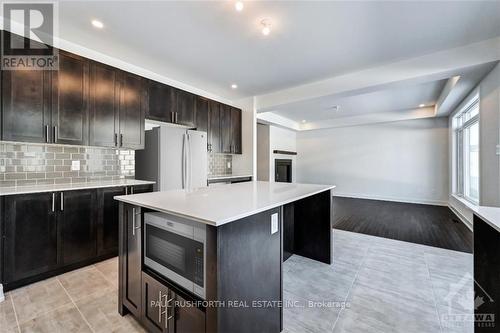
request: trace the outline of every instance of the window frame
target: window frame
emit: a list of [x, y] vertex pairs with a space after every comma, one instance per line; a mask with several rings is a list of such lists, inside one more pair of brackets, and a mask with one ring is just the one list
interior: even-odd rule
[[[479, 123], [480, 112], [479, 93], [476, 93], [453, 117], [454, 135], [455, 145], [454, 143], [455, 159], [455, 183], [454, 194], [462, 198], [475, 205], [479, 205], [480, 187], [480, 180], [478, 184], [478, 199], [468, 196], [466, 189], [469, 184], [470, 180], [468, 176], [467, 167], [466, 163], [468, 163], [470, 157], [469, 144], [469, 132], [471, 127]], [[477, 151], [480, 152], [480, 142], [478, 137], [478, 146]], [[471, 116], [472, 111], [477, 111], [477, 113]], [[480, 133], [480, 128], [478, 128], [478, 133]]]

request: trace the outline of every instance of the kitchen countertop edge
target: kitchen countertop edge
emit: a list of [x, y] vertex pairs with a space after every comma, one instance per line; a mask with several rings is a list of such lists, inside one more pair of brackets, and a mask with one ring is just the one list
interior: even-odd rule
[[78, 190], [98, 188], [123, 187], [128, 186], [150, 185], [155, 184], [155, 182], [138, 180], [126, 179], [127, 180], [94, 182], [84, 183], [63, 184], [53, 185], [38, 185], [28, 186], [10, 187], [0, 188], [0, 196], [16, 195], [37, 193], [56, 192], [60, 192]]

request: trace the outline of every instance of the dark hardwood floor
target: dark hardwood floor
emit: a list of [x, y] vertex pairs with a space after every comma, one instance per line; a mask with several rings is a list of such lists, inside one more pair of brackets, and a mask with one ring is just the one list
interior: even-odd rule
[[459, 251], [472, 253], [473, 245], [473, 234], [448, 207], [406, 203], [339, 197], [334, 197], [334, 228], [349, 231], [426, 245]]

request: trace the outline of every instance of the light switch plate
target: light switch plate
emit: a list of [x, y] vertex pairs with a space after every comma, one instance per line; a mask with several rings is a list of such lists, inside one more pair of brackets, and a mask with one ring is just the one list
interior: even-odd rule
[[80, 161], [78, 160], [74, 161], [72, 161], [71, 168], [72, 171], [80, 171]]
[[276, 214], [272, 214], [271, 219], [271, 234], [278, 232], [278, 213], [274, 213]]

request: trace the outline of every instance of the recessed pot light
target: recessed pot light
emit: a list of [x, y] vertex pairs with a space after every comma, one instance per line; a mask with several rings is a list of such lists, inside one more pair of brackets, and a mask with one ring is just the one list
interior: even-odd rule
[[91, 21], [92, 25], [97, 28], [102, 29], [104, 26], [102, 22], [98, 20], [95, 20], [95, 19]]
[[231, 88], [233, 89], [237, 89], [238, 88], [237, 84], [231, 84]]
[[425, 104], [419, 104], [419, 106], [420, 108], [425, 107]]
[[301, 121], [302, 123], [306, 123], [306, 120], [305, 119]]
[[262, 34], [266, 36], [270, 34], [271, 30], [271, 20], [268, 18], [264, 18], [266, 19], [262, 19], [260, 23], [261, 25], [262, 30]]
[[242, 1], [236, 1], [235, 5], [235, 9], [240, 12], [244, 9], [244, 5]]

